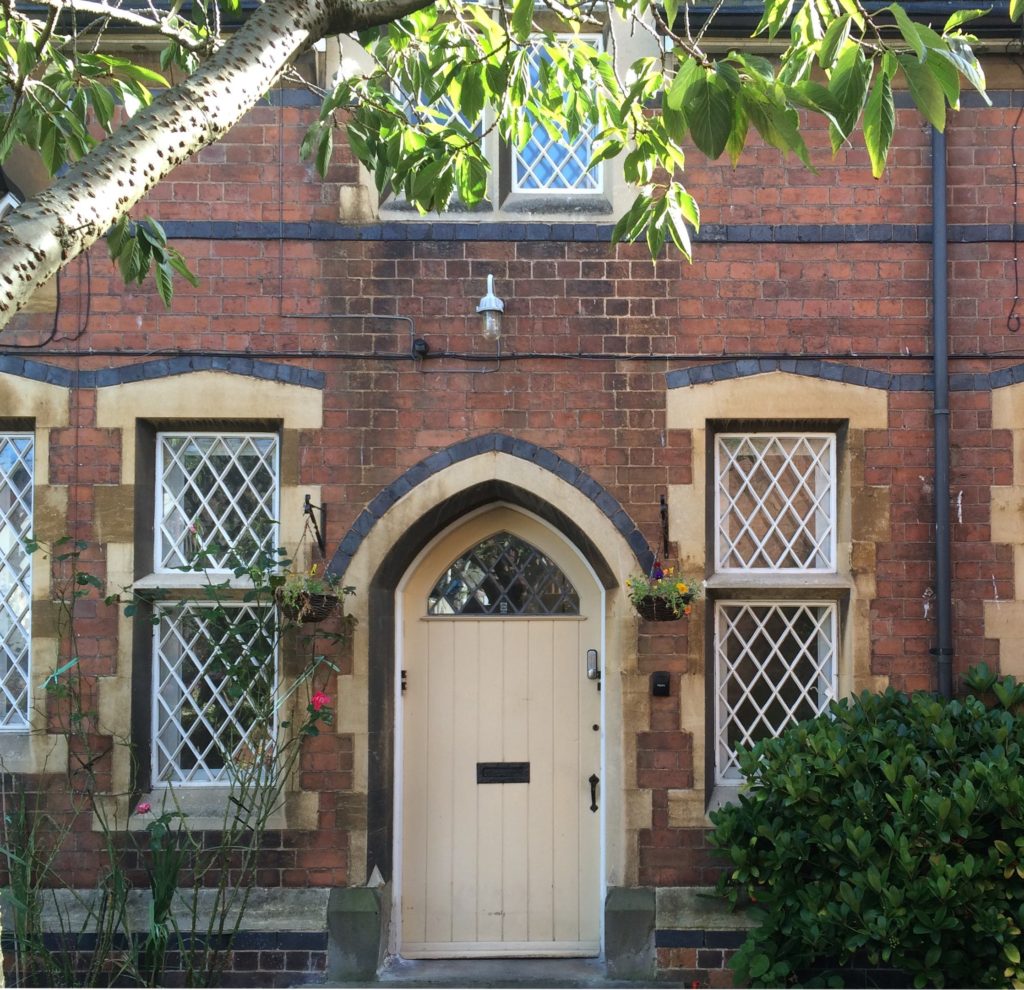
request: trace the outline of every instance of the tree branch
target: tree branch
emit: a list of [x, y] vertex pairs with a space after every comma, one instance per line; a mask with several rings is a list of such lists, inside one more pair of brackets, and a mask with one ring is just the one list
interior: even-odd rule
[[139, 112], [36, 197], [10, 213], [0, 227], [0, 329], [56, 271], [87, 248], [143, 198], [155, 184], [198, 151], [222, 137], [268, 91], [299, 55], [322, 37], [379, 26], [431, 5], [436, 0], [268, 0], [184, 82], [160, 92], [149, 106]]
[[[138, 9], [126, 10], [98, 0], [74, 0], [74, 8], [76, 12], [84, 13], [102, 20], [114, 20], [150, 31], [155, 31], [178, 42], [181, 46], [191, 51], [201, 50], [205, 45], [188, 32], [171, 27], [171, 18], [163, 15], [159, 16], [146, 15]], [[48, 8], [50, 18], [54, 18], [69, 7], [67, 0], [38, 0], [39, 5]]]

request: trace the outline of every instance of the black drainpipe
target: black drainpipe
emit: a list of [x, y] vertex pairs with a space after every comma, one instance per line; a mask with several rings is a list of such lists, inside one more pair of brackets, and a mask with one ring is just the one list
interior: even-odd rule
[[932, 245], [934, 388], [934, 435], [935, 457], [934, 500], [935, 505], [937, 646], [930, 651], [936, 658], [938, 694], [950, 699], [953, 693], [952, 674], [953, 659], [951, 567], [950, 474], [950, 430], [948, 356], [948, 322], [947, 313], [948, 291], [946, 195], [946, 135], [932, 127], [931, 136], [932, 162]]

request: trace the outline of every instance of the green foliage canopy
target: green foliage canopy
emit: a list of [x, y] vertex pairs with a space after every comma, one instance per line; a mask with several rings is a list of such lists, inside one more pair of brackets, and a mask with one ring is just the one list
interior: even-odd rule
[[[893, 86], [904, 84], [925, 120], [942, 129], [948, 109], [958, 107], [962, 82], [984, 93], [985, 79], [966, 30], [981, 11], [960, 9], [937, 27], [913, 21], [897, 3], [870, 11], [856, 0], [766, 0], [756, 35], [775, 45], [778, 57], [755, 55], [759, 42], [717, 55], [706, 45], [722, 3], [700, 16], [680, 0], [611, 0], [607, 3], [522, 0], [269, 0], [253, 13], [231, 0], [148, 6], [117, 0], [4, 0], [0, 16], [0, 165], [17, 143], [35, 149], [52, 175], [78, 159], [87, 163], [119, 128], [118, 104], [131, 116], [168, 83], [163, 75], [107, 43], [112, 27], [162, 38], [161, 69], [183, 80], [170, 90], [169, 109], [193, 99], [183, 87], [204, 63], [216, 61], [222, 93], [211, 93], [221, 115], [242, 75], [254, 73], [252, 51], [268, 52], [278, 39], [278, 13], [302, 29], [288, 36], [294, 49], [258, 68], [265, 91], [291, 71], [298, 56], [323, 37], [347, 30], [346, 51], [356, 53], [322, 95], [322, 110], [301, 148], [326, 173], [340, 126], [380, 190], [397, 191], [422, 211], [444, 210], [455, 196], [471, 205], [486, 195], [489, 164], [482, 145], [492, 131], [506, 144], [523, 147], [534, 125], [575, 138], [584, 128], [594, 135], [594, 163], [616, 158], [636, 197], [615, 226], [615, 239], [644, 239], [655, 256], [670, 240], [688, 257], [700, 210], [683, 182], [686, 149], [737, 161], [751, 134], [811, 165], [803, 130], [809, 115], [827, 120], [834, 151], [851, 138], [859, 125], [876, 176], [882, 174], [895, 129]], [[131, 282], [156, 265], [160, 294], [169, 302], [172, 272], [188, 274], [182, 260], [161, 238], [160, 227], [127, 219], [147, 184], [108, 213], [60, 227], [58, 216], [52, 233], [62, 247], [57, 267], [109, 230], [108, 247]], [[20, 209], [0, 225], [0, 270], [8, 258], [4, 229], [18, 233]], [[219, 137], [221, 125], [187, 139], [190, 153]], [[631, 61], [622, 54], [637, 37], [646, 39], [646, 54]], [[0, 327], [24, 299], [0, 300]], [[543, 46], [538, 79], [530, 72], [531, 48]], [[78, 171], [74, 192], [89, 191], [90, 172]], [[165, 126], [159, 115], [146, 125], [153, 134]], [[257, 20], [260, 26], [233, 49], [236, 41]], [[133, 148], [116, 154], [146, 155], [137, 140]], [[597, 31], [607, 40], [601, 47], [587, 40]], [[1011, 13], [1019, 19], [1024, 0], [1014, 0]], [[160, 177], [174, 167], [156, 165]]]

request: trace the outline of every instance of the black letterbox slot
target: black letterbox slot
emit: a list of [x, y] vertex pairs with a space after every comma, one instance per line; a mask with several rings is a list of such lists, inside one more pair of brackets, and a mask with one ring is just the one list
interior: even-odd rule
[[477, 763], [477, 784], [516, 783], [529, 783], [530, 775], [530, 762], [498, 762], [494, 763]]

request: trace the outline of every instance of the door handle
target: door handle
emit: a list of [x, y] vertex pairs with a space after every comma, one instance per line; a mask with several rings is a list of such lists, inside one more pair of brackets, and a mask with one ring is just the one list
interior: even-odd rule
[[596, 649], [588, 649], [586, 653], [586, 675], [589, 680], [600, 680], [601, 675], [600, 670], [598, 652]]
[[593, 812], [597, 812], [598, 808], [597, 799], [597, 790], [599, 782], [599, 778], [596, 774], [592, 774], [589, 778], [590, 789], [591, 793], [591, 801], [590, 810]]

